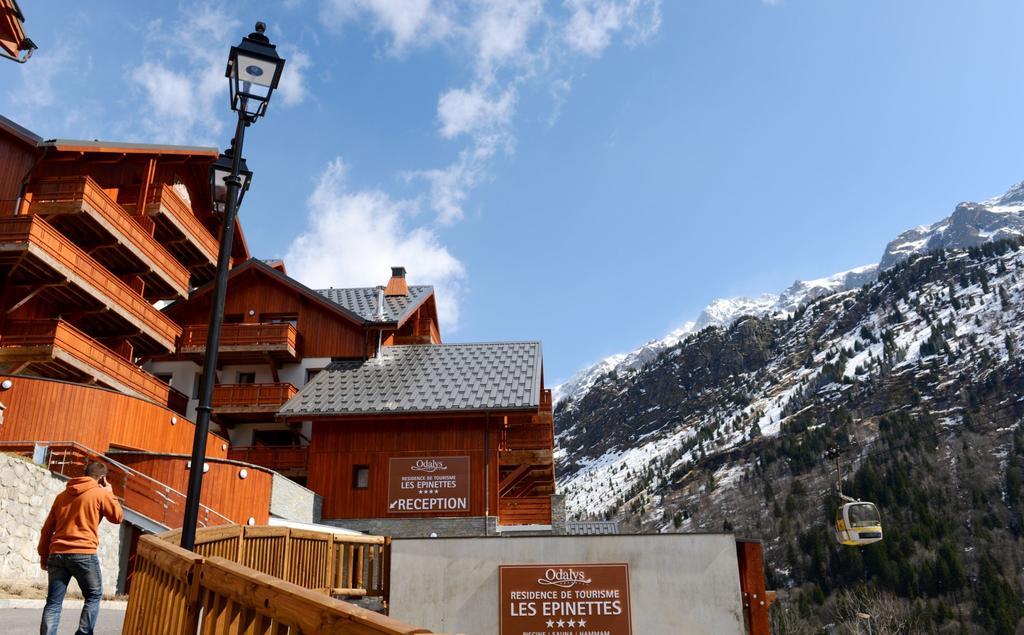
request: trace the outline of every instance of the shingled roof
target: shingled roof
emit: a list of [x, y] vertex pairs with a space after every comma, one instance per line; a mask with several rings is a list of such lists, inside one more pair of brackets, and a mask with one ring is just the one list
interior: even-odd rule
[[[377, 291], [373, 286], [364, 288], [340, 288], [320, 289], [315, 291], [331, 301], [357, 314], [366, 321], [377, 322]], [[386, 296], [384, 305], [384, 322], [401, 322], [418, 307], [423, 300], [433, 292], [433, 286], [410, 286], [408, 296]]]
[[383, 348], [380, 357], [364, 361], [341, 361], [332, 363], [280, 409], [279, 417], [292, 418], [373, 414], [532, 409], [539, 406], [541, 382], [542, 351], [540, 342], [503, 342], [499, 343], [391, 346]]

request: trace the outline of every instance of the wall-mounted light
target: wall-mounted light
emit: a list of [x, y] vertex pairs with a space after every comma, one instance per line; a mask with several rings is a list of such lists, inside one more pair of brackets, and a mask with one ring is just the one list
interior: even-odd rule
[[248, 474], [247, 470], [243, 468], [239, 471], [238, 475], [240, 479], [244, 479], [243, 480], [247, 478]]
[[176, 416], [172, 416], [170, 421], [171, 425], [176, 425], [177, 421], [178, 421]]
[[249, 517], [247, 524], [250, 526], [254, 526], [256, 523], [256, 521], [254, 517]]
[[0, 383], [0, 389], [5, 390], [5, 391], [10, 389], [13, 387], [13, 383], [10, 379], [6, 379], [1, 382]]
[[248, 311], [248, 315], [250, 316], [254, 316], [255, 314], [255, 310], [253, 309], [249, 309]]

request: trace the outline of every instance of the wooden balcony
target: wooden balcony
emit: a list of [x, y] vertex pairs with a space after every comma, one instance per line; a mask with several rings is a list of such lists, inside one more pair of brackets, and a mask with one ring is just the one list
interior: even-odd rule
[[51, 319], [47, 320], [12, 320], [7, 323], [0, 337], [0, 367], [6, 367], [7, 372], [13, 371], [75, 381], [96, 382], [119, 391], [166, 405], [171, 401], [171, 388], [165, 383], [121, 357], [63, 320]]
[[173, 188], [167, 185], [162, 185], [151, 189], [147, 197], [145, 213], [153, 219], [156, 225], [156, 236], [179, 260], [187, 265], [195, 278], [196, 285], [207, 282], [215, 276], [219, 242], [184, 201], [176, 194]]
[[499, 525], [505, 526], [516, 525], [550, 525], [552, 521], [550, 496], [538, 496], [534, 497], [505, 499], [499, 498]]
[[220, 384], [215, 386], [212, 401], [213, 413], [220, 422], [229, 424], [244, 422], [272, 421], [277, 411], [284, 403], [299, 391], [290, 383], [245, 383], [243, 384]]
[[305, 476], [308, 471], [308, 446], [234, 446], [228, 449], [228, 459], [235, 460], [262, 466], [287, 476]]
[[139, 275], [145, 283], [144, 297], [151, 301], [180, 299], [188, 296], [190, 272], [178, 261], [91, 178], [86, 176], [46, 178], [32, 182], [29, 187], [29, 213], [42, 217], [109, 270], [119, 275]]
[[[279, 363], [288, 362], [296, 362], [300, 359], [299, 336], [295, 326], [289, 323], [248, 323], [246, 324], [222, 324], [218, 358], [220, 362], [236, 364], [255, 363], [264, 363], [269, 359]], [[190, 325], [183, 328], [180, 352], [199, 360], [206, 353], [207, 325]]]
[[180, 327], [40, 217], [32, 216], [0, 217], [0, 275], [6, 276], [12, 287], [20, 287], [22, 293], [9, 310], [13, 311], [29, 300], [37, 298], [51, 304], [54, 312], [99, 338], [127, 338], [139, 354], [174, 351]]

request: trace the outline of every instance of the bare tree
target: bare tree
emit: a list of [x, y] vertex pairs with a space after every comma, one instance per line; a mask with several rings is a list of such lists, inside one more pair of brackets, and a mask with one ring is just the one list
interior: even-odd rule
[[833, 611], [836, 619], [836, 632], [846, 635], [909, 635], [917, 632], [918, 623], [913, 614], [910, 602], [891, 594], [869, 587], [860, 587], [854, 590], [844, 590], [836, 594]]

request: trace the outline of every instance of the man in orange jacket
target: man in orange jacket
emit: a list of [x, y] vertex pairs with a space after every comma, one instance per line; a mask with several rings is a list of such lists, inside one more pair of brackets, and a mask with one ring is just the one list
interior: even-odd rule
[[40, 635], [56, 635], [61, 615], [61, 609], [69, 581], [73, 577], [78, 583], [85, 600], [76, 635], [93, 635], [102, 593], [100, 563], [96, 553], [99, 544], [98, 529], [101, 517], [116, 525], [123, 521], [123, 512], [106, 479], [107, 467], [104, 463], [90, 462], [85, 468], [85, 476], [71, 479], [64, 490], [56, 497], [42, 529], [38, 550], [41, 568], [49, 573], [48, 595], [40, 628]]

